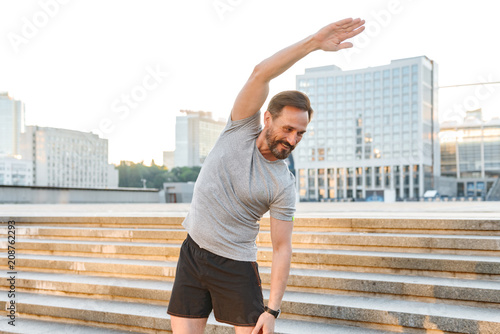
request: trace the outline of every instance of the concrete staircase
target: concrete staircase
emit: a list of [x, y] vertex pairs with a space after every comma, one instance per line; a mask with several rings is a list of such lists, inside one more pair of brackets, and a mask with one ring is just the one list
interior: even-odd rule
[[[276, 333], [500, 333], [500, 220], [386, 219], [303, 219], [296, 219], [293, 239], [294, 251], [291, 274], [282, 307], [283, 313], [276, 326]], [[16, 220], [16, 327], [7, 324], [6, 308], [11, 299], [4, 292], [0, 296], [1, 316], [0, 333], [170, 333], [170, 324], [166, 309], [170, 295], [180, 244], [186, 235], [181, 226], [182, 218], [109, 217], [3, 217], [0, 233], [0, 246], [5, 257], [0, 268], [0, 287], [9, 291], [7, 260], [7, 220]], [[258, 256], [265, 297], [270, 279], [271, 249], [268, 219], [264, 219], [261, 225]], [[206, 333], [233, 333], [232, 328], [210, 318]]]

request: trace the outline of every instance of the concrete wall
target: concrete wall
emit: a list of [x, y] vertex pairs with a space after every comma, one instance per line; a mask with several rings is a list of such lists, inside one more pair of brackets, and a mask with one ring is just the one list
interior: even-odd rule
[[176, 182], [174, 183], [164, 183], [164, 195], [165, 193], [164, 201], [167, 203], [191, 203], [193, 195], [195, 182], [181, 183], [183, 182]]
[[101, 189], [65, 188], [27, 186], [26, 186], [0, 186], [0, 203], [20, 203], [43, 204], [85, 203], [159, 203], [158, 189], [127, 188]]
[[456, 197], [457, 195], [457, 180], [456, 178], [448, 177], [436, 177], [437, 184], [436, 188], [441, 196], [445, 195], [451, 197]]

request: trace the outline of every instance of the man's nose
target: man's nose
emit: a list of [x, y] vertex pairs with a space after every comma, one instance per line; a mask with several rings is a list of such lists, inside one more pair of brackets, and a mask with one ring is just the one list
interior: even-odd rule
[[298, 138], [296, 134], [289, 134], [287, 137], [287, 141], [293, 148], [298, 142]]

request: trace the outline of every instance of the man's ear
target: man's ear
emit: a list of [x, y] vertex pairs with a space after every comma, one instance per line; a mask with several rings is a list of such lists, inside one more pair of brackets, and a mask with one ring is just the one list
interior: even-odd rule
[[272, 120], [272, 116], [269, 111], [266, 111], [264, 114], [264, 126], [267, 127], [271, 125]]

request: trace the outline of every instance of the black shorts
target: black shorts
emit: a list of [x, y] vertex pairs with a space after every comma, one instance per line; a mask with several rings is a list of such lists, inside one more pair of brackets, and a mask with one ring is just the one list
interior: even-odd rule
[[167, 313], [174, 316], [192, 318], [207, 318], [213, 309], [217, 321], [237, 326], [255, 326], [259, 317], [264, 311], [264, 307], [260, 276], [259, 276], [257, 263], [238, 261], [219, 256], [200, 248], [189, 235], [182, 245], [177, 267], [176, 275]]

